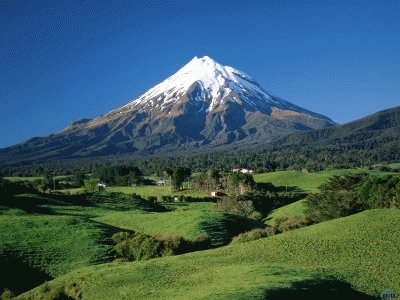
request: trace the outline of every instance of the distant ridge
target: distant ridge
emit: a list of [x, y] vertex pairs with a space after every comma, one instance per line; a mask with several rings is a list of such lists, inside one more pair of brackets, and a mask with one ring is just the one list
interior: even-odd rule
[[302, 157], [302, 159], [297, 158], [298, 164], [303, 160], [311, 160], [317, 163], [323, 164], [325, 162], [336, 167], [340, 167], [342, 163], [346, 165], [352, 164], [359, 165], [361, 161], [364, 165], [369, 165], [386, 161], [400, 161], [400, 106], [380, 111], [371, 115], [349, 123], [335, 126], [330, 128], [314, 130], [307, 132], [297, 133], [291, 134], [282, 138], [267, 147], [268, 152], [275, 156], [284, 155], [288, 157]]

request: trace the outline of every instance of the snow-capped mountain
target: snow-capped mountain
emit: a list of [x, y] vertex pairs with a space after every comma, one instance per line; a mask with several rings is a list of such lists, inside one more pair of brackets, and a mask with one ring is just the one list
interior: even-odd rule
[[100, 117], [91, 120], [87, 119], [74, 122], [60, 132], [43, 138], [35, 138], [21, 144], [1, 150], [4, 153], [12, 153], [12, 157], [19, 157], [25, 159], [32, 158], [32, 150], [36, 159], [80, 157], [128, 153], [138, 154], [214, 147], [260, 145], [293, 132], [328, 127], [334, 124], [331, 119], [299, 107], [291, 103], [269, 94], [250, 76], [229, 66], [222, 66], [206, 55], [201, 58], [195, 57], [177, 72], [136, 99]]

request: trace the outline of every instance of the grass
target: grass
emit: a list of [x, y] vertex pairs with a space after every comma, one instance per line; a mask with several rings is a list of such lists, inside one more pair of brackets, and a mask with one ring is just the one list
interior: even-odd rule
[[268, 225], [273, 226], [275, 225], [275, 221], [277, 218], [284, 217], [291, 217], [302, 216], [306, 217], [306, 199], [303, 199], [290, 204], [279, 208], [272, 211], [265, 220], [265, 224]]
[[254, 228], [261, 227], [260, 223], [236, 216], [231, 215], [218, 211], [214, 209], [215, 203], [201, 203], [196, 203], [178, 204], [175, 210], [169, 212], [159, 213], [150, 212], [144, 213], [139, 211], [135, 212], [119, 212], [109, 213], [101, 217], [93, 219], [102, 223], [125, 229], [138, 231], [153, 235], [181, 235], [189, 239], [192, 239], [204, 234], [210, 236], [213, 246], [220, 246], [227, 243], [236, 235], [240, 233]]
[[395, 168], [394, 169], [400, 168], [400, 163], [394, 163], [387, 165], [391, 168]]
[[[115, 192], [127, 194], [131, 194], [134, 193], [139, 195], [142, 197], [147, 198], [150, 196], [156, 196], [156, 197], [177, 195], [176, 196], [182, 195], [194, 197], [198, 198], [209, 197], [209, 194], [201, 191], [193, 190], [186, 190], [174, 192], [172, 191], [170, 186], [138, 186], [134, 187], [114, 186], [109, 186], [104, 189], [108, 192]], [[67, 189], [59, 190], [57, 191], [66, 194], [76, 195], [84, 193], [84, 188], [74, 188], [72, 189]]]
[[135, 263], [109, 263], [80, 269], [58, 278], [47, 284], [25, 294], [21, 298], [31, 297], [34, 299], [55, 289], [60, 289], [70, 293], [72, 287], [80, 292], [84, 299], [131, 299], [134, 290], [136, 299], [209, 299], [289, 299], [288, 294], [298, 298], [302, 295], [316, 296], [322, 299], [370, 299], [359, 292], [378, 297], [382, 290], [389, 287], [394, 291], [400, 290], [400, 273], [396, 270], [400, 262], [400, 239], [398, 235], [400, 228], [400, 210], [381, 209], [368, 211], [348, 217], [330, 221], [259, 240], [211, 250]]
[[[43, 176], [29, 177], [19, 177], [15, 176], [13, 177], [3, 177], [6, 179], [13, 182], [33, 182], [36, 180], [40, 180], [45, 178]], [[71, 175], [62, 175], [58, 176], [55, 176], [56, 180], [65, 180], [71, 178]]]
[[209, 194], [201, 191], [191, 190], [186, 190], [175, 192], [171, 191], [171, 186], [148, 186], [126, 187], [115, 187], [111, 186], [106, 188], [107, 191], [112, 192], [118, 192], [130, 194], [135, 193], [147, 199], [150, 196], [161, 196], [182, 195], [196, 197], [200, 198], [203, 197], [209, 197]]
[[288, 191], [300, 191], [311, 192], [313, 193], [318, 192], [318, 187], [323, 183], [327, 181], [331, 175], [326, 173], [304, 173], [296, 171], [279, 171], [275, 172], [259, 174], [254, 176], [255, 182], [270, 182], [276, 186], [285, 188], [282, 190], [286, 190], [286, 186]]
[[353, 174], [366, 173], [377, 176], [381, 176], [394, 173], [388, 172], [384, 172], [376, 170], [369, 170], [366, 168], [358, 168], [354, 169], [348, 169], [334, 170], [312, 173], [305, 173], [297, 171], [279, 171], [275, 172], [265, 173], [254, 175], [255, 182], [270, 182], [276, 186], [280, 187], [282, 191], [304, 192], [315, 193], [319, 191], [319, 186], [327, 181], [330, 177], [335, 176], [351, 175]]
[[128, 194], [102, 192], [89, 197], [76, 195], [22, 194], [0, 199], [0, 278], [8, 278], [8, 281], [0, 281], [0, 289], [7, 287], [19, 293], [35, 287], [44, 281], [83, 267], [113, 261], [111, 236], [115, 233], [129, 229], [153, 234], [168, 235], [181, 235], [191, 239], [203, 234], [210, 235], [214, 247], [229, 243], [233, 236], [263, 224], [214, 210], [214, 203], [207, 202], [185, 203], [168, 203], [169, 209], [142, 199], [134, 199]]

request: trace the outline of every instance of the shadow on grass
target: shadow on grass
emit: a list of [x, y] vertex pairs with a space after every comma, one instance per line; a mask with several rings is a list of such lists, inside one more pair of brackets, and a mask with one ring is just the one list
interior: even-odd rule
[[29, 290], [53, 278], [41, 271], [31, 266], [16, 254], [17, 253], [8, 252], [4, 253], [0, 256], [0, 294], [3, 289], [7, 288], [16, 294], [19, 294]]
[[303, 189], [297, 186], [279, 186], [277, 187], [279, 192], [283, 192], [300, 193], [305, 193], [307, 192]]
[[1, 200], [0, 205], [10, 208], [21, 209], [27, 213], [38, 214], [45, 214], [49, 215], [54, 214], [53, 210], [47, 207], [42, 206], [45, 205], [50, 205], [54, 204], [54, 201], [48, 199], [38, 194], [31, 194], [31, 197], [27, 197], [19, 195], [9, 196], [4, 196]]
[[206, 220], [200, 223], [200, 227], [205, 231], [211, 239], [211, 243], [213, 247], [218, 247], [223, 246], [230, 243], [233, 237], [237, 236], [238, 234], [252, 230], [258, 228], [262, 228], [266, 226], [260, 222], [244, 217], [239, 216], [226, 213], [224, 213], [224, 217], [220, 219], [216, 219]]
[[350, 284], [333, 279], [323, 279], [321, 280], [308, 280], [295, 283], [289, 288], [278, 289], [267, 292], [264, 299], [272, 300], [293, 299], [297, 299], [318, 300], [322, 299], [327, 300], [347, 299], [356, 300], [363, 300], [378, 299], [368, 295], [357, 291], [352, 288]]

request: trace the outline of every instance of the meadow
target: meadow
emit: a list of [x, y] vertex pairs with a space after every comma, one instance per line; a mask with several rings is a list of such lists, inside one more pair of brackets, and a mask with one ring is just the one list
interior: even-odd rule
[[301, 192], [314, 193], [318, 192], [318, 187], [333, 176], [341, 176], [365, 173], [376, 176], [381, 176], [395, 173], [376, 170], [370, 170], [367, 168], [356, 168], [354, 169], [350, 169], [330, 170], [312, 173], [296, 171], [281, 171], [258, 174], [254, 175], [255, 182], [269, 182], [280, 188], [284, 191], [295, 192]]
[[[393, 290], [400, 290], [400, 273], [395, 270], [400, 262], [399, 247], [400, 212], [396, 209], [379, 209], [366, 211], [352, 216], [333, 220], [250, 242], [228, 245], [232, 238], [240, 233], [268, 225], [273, 226], [278, 217], [306, 216], [306, 198], [274, 210], [261, 222], [215, 210], [214, 202], [169, 202], [155, 203], [132, 196], [133, 192], [145, 198], [152, 196], [188, 195], [200, 198], [207, 197], [207, 193], [191, 190], [172, 192], [170, 186], [137, 186], [133, 187], [107, 187], [105, 191], [89, 196], [82, 194], [83, 189], [67, 190], [60, 194], [29, 193], [2, 198], [0, 202], [0, 278], [6, 278], [1, 281], [0, 288], [9, 288], [20, 295], [18, 299], [110, 299], [157, 299], [161, 298], [194, 299], [284, 299], [291, 298], [310, 299], [323, 297], [323, 299], [368, 299], [378, 296], [383, 289], [389, 287]], [[115, 232], [132, 231], [158, 236], [182, 236], [191, 240], [202, 235], [210, 236], [213, 249], [140, 262], [116, 262], [111, 237]], [[379, 176], [390, 173], [374, 170], [352, 169], [310, 173], [282, 171], [254, 175], [256, 182], [271, 182], [285, 191], [313, 193], [318, 192], [318, 187], [332, 176], [368, 172], [373, 175]], [[14, 181], [31, 179], [13, 177]]]
[[292, 297], [303, 299], [375, 299], [386, 286], [396, 291], [400, 289], [400, 273], [396, 271], [400, 261], [398, 254], [400, 250], [398, 232], [400, 228], [400, 211], [393, 209], [381, 209], [362, 212], [356, 215], [326, 222], [255, 241], [204, 251], [177, 256], [132, 263], [109, 263], [80, 269], [60, 277], [21, 296], [20, 299], [39, 299], [43, 294], [58, 293], [69, 295], [82, 295], [84, 299], [132, 299], [132, 297], [144, 299], [186, 298], [195, 299], [288, 299]]
[[263, 225], [260, 223], [214, 210], [214, 203], [209, 202], [181, 203], [166, 203], [166, 207], [151, 205], [147, 200], [133, 201], [128, 194], [104, 192], [88, 198], [82, 195], [19, 194], [0, 201], [0, 278], [9, 278], [0, 282], [0, 290], [7, 287], [18, 293], [28, 290], [43, 282], [82, 267], [113, 261], [114, 257], [111, 236], [115, 233], [128, 230], [156, 235], [171, 236], [179, 235], [188, 238], [194, 238], [205, 234], [210, 237], [213, 247], [225, 245], [237, 234]]

